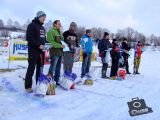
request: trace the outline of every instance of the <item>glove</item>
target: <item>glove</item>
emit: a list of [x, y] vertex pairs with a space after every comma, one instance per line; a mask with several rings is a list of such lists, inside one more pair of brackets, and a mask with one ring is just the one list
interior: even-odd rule
[[87, 53], [83, 53], [83, 57], [87, 57]]

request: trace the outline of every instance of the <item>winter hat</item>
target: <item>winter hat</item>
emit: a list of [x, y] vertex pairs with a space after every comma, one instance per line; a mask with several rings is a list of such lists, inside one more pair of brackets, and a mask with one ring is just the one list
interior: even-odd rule
[[43, 16], [46, 16], [45, 12], [41, 11], [38, 11], [36, 15], [37, 18], [39, 18]]
[[86, 30], [86, 34], [91, 33], [91, 31], [92, 30], [88, 29]]

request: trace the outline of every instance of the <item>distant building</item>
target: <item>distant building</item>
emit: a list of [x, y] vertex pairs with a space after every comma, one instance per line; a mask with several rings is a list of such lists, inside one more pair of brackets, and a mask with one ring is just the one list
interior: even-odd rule
[[25, 31], [21, 29], [14, 27], [10, 28], [4, 27], [0, 27], [0, 37], [9, 38], [7, 37], [12, 38], [20, 37], [25, 38]]

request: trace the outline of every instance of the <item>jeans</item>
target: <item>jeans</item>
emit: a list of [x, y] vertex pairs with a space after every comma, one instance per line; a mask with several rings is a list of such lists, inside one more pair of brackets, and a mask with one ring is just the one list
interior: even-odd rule
[[83, 59], [81, 73], [82, 71], [81, 76], [82, 77], [84, 77], [88, 72], [89, 74], [89, 70], [91, 65], [91, 55], [93, 54], [89, 54], [83, 53]]
[[108, 64], [105, 60], [105, 57], [103, 57], [101, 58], [102, 62], [102, 76], [105, 77], [107, 72]]
[[51, 62], [49, 70], [49, 74], [53, 76], [54, 76], [54, 80], [57, 84], [58, 83], [60, 75], [61, 66], [62, 58], [61, 56], [51, 56]]

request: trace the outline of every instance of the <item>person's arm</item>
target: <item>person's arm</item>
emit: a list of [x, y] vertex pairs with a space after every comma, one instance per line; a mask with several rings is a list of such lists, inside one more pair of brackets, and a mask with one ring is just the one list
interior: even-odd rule
[[79, 42], [77, 34], [76, 37], [76, 47], [79, 47]]
[[66, 44], [67, 42], [67, 36], [66, 32], [63, 33], [64, 41]]
[[46, 30], [44, 28], [45, 32], [45, 43], [49, 43], [46, 37]]
[[56, 36], [54, 32], [51, 30], [47, 33], [47, 38], [49, 42], [50, 43], [51, 43], [54, 48], [62, 48], [62, 45], [59, 43], [55, 41], [55, 36]]
[[41, 44], [40, 41], [36, 40], [35, 35], [36, 34], [35, 31], [36, 31], [34, 26], [31, 24], [29, 26], [28, 24], [26, 35], [26, 39], [28, 42], [29, 47], [30, 46], [38, 49], [39, 48]]
[[80, 42], [80, 43], [82, 47], [83, 52], [85, 52], [86, 51], [85, 46], [86, 42], [88, 42], [88, 38], [82, 38]]

